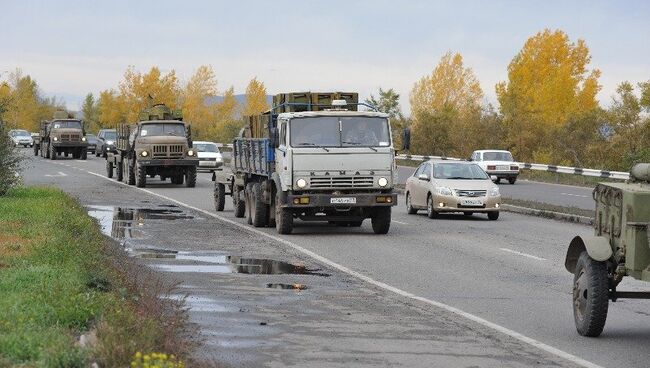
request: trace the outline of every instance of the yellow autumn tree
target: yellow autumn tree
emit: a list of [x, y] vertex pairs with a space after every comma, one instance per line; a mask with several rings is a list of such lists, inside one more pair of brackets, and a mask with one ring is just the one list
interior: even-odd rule
[[462, 56], [458, 53], [447, 52], [442, 58], [430, 75], [425, 76], [415, 83], [410, 95], [412, 126], [412, 146], [411, 151], [415, 153], [445, 155], [466, 155], [473, 149], [472, 142], [471, 125], [478, 121], [480, 116], [483, 93], [479, 83], [471, 68], [465, 67]]
[[246, 89], [246, 100], [244, 105], [242, 109], [242, 116], [250, 116], [254, 115], [259, 114], [269, 109], [266, 96], [267, 96], [266, 88], [262, 82], [258, 81], [255, 76], [249, 83]]
[[231, 87], [224, 92], [222, 101], [215, 106], [215, 112], [214, 119], [215, 123], [210, 131], [210, 138], [216, 142], [225, 143], [230, 143], [238, 134], [243, 124], [241, 120], [237, 118], [237, 113], [239, 106], [234, 93], [234, 88]]
[[215, 108], [214, 104], [208, 104], [206, 100], [210, 99], [214, 99], [217, 93], [217, 82], [212, 67], [203, 65], [199, 67], [184, 88], [182, 95], [183, 104], [182, 105], [184, 120], [192, 124], [194, 128], [192, 132], [196, 139], [202, 139], [206, 138], [211, 127], [214, 124]]
[[174, 70], [172, 70], [166, 74], [162, 74], [159, 68], [154, 66], [146, 73], [137, 72], [133, 67], [129, 67], [124, 75], [124, 79], [119, 85], [120, 94], [125, 104], [126, 118], [128, 122], [132, 122], [137, 121], [140, 112], [146, 108], [152, 103], [162, 103], [173, 109], [178, 108], [179, 103], [180, 89], [178, 83], [178, 79]]
[[553, 31], [545, 29], [527, 40], [522, 49], [513, 59], [508, 67], [508, 80], [496, 85], [496, 93], [507, 130], [510, 145], [520, 160], [532, 160], [544, 162], [556, 161], [562, 157], [553, 156], [559, 152], [553, 144], [556, 136], [566, 128], [568, 122], [590, 113], [599, 107], [595, 96], [601, 88], [598, 82], [600, 71], [596, 69], [588, 70], [591, 59], [588, 48], [584, 40], [571, 41], [566, 33], [560, 30]]
[[114, 89], [101, 91], [98, 99], [97, 106], [98, 113], [97, 114], [98, 126], [105, 128], [116, 128], [118, 124], [127, 122], [126, 102]]

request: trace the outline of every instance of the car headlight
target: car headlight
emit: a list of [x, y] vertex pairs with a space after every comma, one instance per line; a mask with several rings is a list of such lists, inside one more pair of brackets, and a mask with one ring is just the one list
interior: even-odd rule
[[142, 157], [146, 157], [148, 156], [148, 152], [146, 150], [144, 151], [143, 151], [140, 153]]
[[436, 192], [440, 195], [448, 196], [452, 196], [453, 195], [453, 191], [449, 188], [445, 187], [436, 187]]
[[86, 140], [86, 137], [83, 137], [81, 138], [82, 142], [86, 142], [87, 138]]
[[56, 141], [54, 142], [58, 141], [58, 138], [57, 137], [53, 137], [53, 141]]
[[106, 142], [107, 145], [113, 145], [114, 143], [114, 141], [108, 140]]
[[221, 156], [217, 156], [216, 159], [217, 162], [221, 162], [222, 161], [222, 157]]
[[489, 190], [489, 196], [495, 197], [500, 195], [500, 192], [498, 187], [494, 187]]
[[307, 183], [305, 179], [304, 179], [301, 178], [296, 181], [296, 185], [300, 188], [305, 188], [307, 185]]
[[190, 156], [194, 156], [195, 152], [192, 150], [188, 150], [187, 155]]
[[377, 182], [380, 187], [384, 187], [388, 185], [388, 180], [384, 177], [380, 177]]

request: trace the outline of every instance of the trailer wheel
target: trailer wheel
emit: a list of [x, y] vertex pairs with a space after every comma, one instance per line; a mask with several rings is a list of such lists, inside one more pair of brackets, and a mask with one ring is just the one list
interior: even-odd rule
[[235, 188], [233, 192], [233, 200], [234, 214], [236, 218], [243, 218], [245, 215], [246, 206], [245, 200], [243, 200], [241, 196], [246, 194], [241, 192], [243, 191], [242, 190]]
[[108, 179], [113, 177], [113, 163], [110, 161], [106, 160], [106, 171]]
[[390, 228], [391, 218], [391, 207], [379, 207], [374, 210], [371, 219], [372, 227], [375, 234], [387, 234]]
[[146, 174], [146, 170], [142, 165], [138, 164], [136, 164], [136, 179], [135, 177], [137, 187], [144, 188], [146, 185], [147, 176]]
[[82, 160], [87, 160], [87, 150], [86, 148], [82, 148], [82, 150], [80, 154], [81, 161]]
[[244, 195], [245, 199], [246, 215], [247, 219], [247, 223], [252, 226], [252, 211], [251, 207], [252, 197], [252, 183], [247, 183], [245, 187]]
[[219, 212], [223, 211], [225, 206], [225, 185], [222, 183], [215, 182], [214, 194], [214, 198], [215, 210]]
[[280, 234], [290, 234], [293, 229], [293, 214], [289, 208], [282, 207], [282, 203], [281, 198], [282, 192], [279, 190], [277, 190], [275, 200], [275, 215], [276, 231]]
[[197, 168], [194, 166], [190, 166], [192, 167], [188, 167], [186, 174], [186, 186], [192, 188], [196, 186], [197, 172]]
[[121, 182], [122, 181], [123, 181], [124, 174], [123, 169], [124, 171], [124, 166], [123, 162], [117, 162], [115, 163], [116, 175], [116, 180]]
[[252, 187], [252, 200], [253, 204], [252, 217], [253, 226], [258, 227], [265, 227], [268, 222], [268, 205], [263, 201], [263, 197], [262, 188], [260, 183], [254, 183]]
[[575, 270], [573, 289], [573, 303], [574, 319], [577, 331], [580, 335], [590, 337], [596, 337], [600, 335], [604, 328], [607, 316], [609, 297], [609, 283], [607, 267], [606, 263], [593, 260], [586, 251], [583, 251], [578, 259]]
[[57, 154], [56, 150], [53, 145], [50, 144], [48, 148], [49, 148], [49, 158], [52, 160], [56, 160], [57, 158]]

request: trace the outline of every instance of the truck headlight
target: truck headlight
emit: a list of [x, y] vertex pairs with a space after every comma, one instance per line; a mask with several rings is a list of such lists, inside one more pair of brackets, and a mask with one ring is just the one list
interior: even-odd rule
[[148, 156], [148, 152], [146, 150], [144, 151], [143, 151], [140, 153], [142, 157], [146, 157]]
[[195, 152], [192, 150], [188, 150], [187, 155], [190, 156], [194, 156]]
[[113, 145], [114, 143], [114, 141], [108, 140], [106, 142], [107, 145]]
[[449, 196], [453, 196], [453, 191], [450, 189], [446, 187], [436, 187], [436, 192], [440, 195]]
[[388, 180], [384, 177], [380, 177], [377, 182], [380, 187], [384, 187], [388, 185]]
[[53, 137], [53, 141], [56, 141], [54, 142], [58, 141], [58, 138], [57, 137]]
[[86, 137], [83, 137], [81, 138], [82, 142], [86, 142]]
[[296, 181], [296, 185], [300, 188], [304, 188], [308, 185], [307, 184], [306, 180], [301, 178]]
[[489, 196], [494, 197], [501, 195], [498, 187], [494, 187], [489, 190]]

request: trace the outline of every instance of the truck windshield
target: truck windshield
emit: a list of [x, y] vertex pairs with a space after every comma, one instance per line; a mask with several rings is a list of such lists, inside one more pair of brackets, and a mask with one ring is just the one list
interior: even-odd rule
[[163, 136], [167, 135], [176, 136], [185, 136], [185, 129], [184, 124], [155, 123], [157, 124], [146, 124], [142, 125], [140, 132], [140, 137], [151, 136]]
[[372, 147], [379, 146], [386, 147], [390, 146], [390, 137], [387, 119], [375, 117], [311, 117], [309, 118], [295, 118], [291, 120], [291, 145], [294, 147], [307, 147], [311, 146], [322, 147]]
[[508, 152], [484, 152], [483, 155], [483, 161], [513, 161], [513, 159], [512, 155]]
[[438, 179], [479, 180], [489, 179], [488, 175], [476, 164], [452, 163], [435, 163], [433, 170], [433, 177]]
[[82, 129], [81, 122], [79, 121], [73, 120], [69, 120], [71, 121], [54, 121], [52, 124], [52, 128], [55, 129], [69, 128], [72, 129]]

